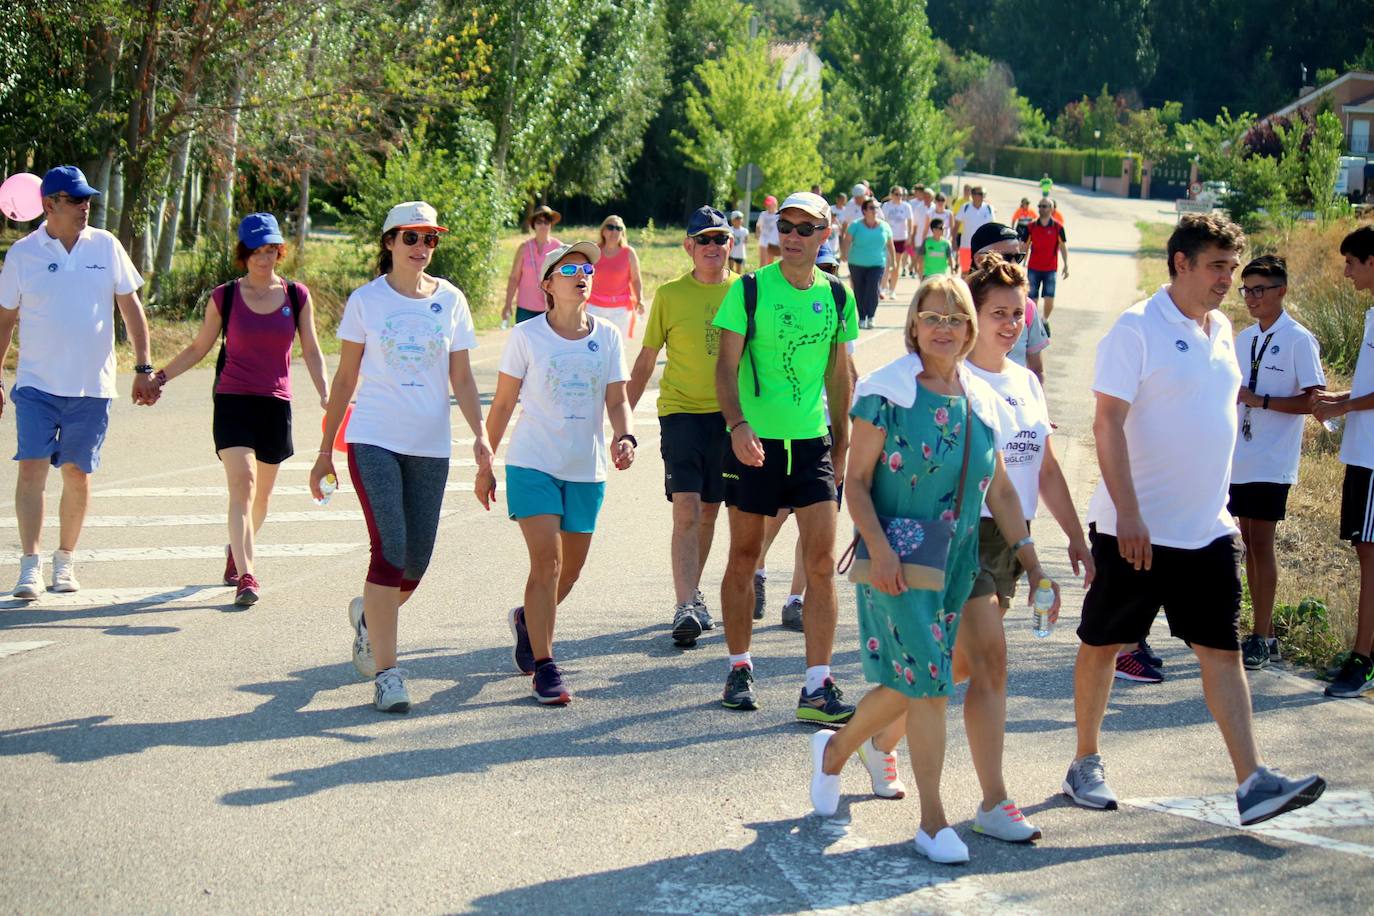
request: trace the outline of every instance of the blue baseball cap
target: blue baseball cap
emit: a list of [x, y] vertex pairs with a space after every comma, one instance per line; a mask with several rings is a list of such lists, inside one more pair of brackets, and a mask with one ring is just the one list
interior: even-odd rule
[[687, 228], [687, 236], [694, 237], [710, 231], [729, 233], [730, 227], [723, 214], [718, 210], [707, 206], [703, 206], [694, 211], [689, 220]]
[[266, 244], [283, 244], [285, 240], [282, 235], [276, 218], [270, 213], [253, 213], [244, 217], [238, 227], [237, 237], [247, 248], [254, 250]]
[[815, 262], [818, 266], [838, 266], [839, 262], [834, 250], [828, 241], [822, 243], [818, 250]]
[[46, 197], [62, 192], [74, 198], [85, 198], [102, 193], [90, 186], [82, 170], [76, 166], [68, 165], [53, 168], [46, 172], [41, 183], [41, 196]]

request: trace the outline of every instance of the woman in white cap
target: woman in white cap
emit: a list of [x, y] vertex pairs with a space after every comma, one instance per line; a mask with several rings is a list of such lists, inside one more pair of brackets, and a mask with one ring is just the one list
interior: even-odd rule
[[[596, 244], [584, 241], [561, 247], [547, 255], [540, 274], [547, 305], [545, 316], [516, 326], [507, 341], [486, 425], [492, 447], [498, 449], [518, 400], [522, 409], [506, 457], [508, 514], [519, 523], [531, 560], [522, 606], [511, 610], [508, 617], [515, 642], [513, 656], [518, 672], [533, 676], [533, 694], [542, 705], [565, 705], [571, 695], [552, 656], [556, 608], [572, 589], [585, 562], [604, 495], [608, 460], [623, 471], [632, 464], [636, 447], [626, 389], [629, 377], [620, 336], [611, 324], [587, 313], [586, 305], [600, 252]], [[489, 464], [478, 470], [475, 494], [489, 510], [497, 491], [494, 471]], [[608, 417], [615, 436], [608, 453], [602, 424]]]
[[213, 441], [226, 475], [229, 498], [225, 584], [236, 587], [235, 604], [244, 607], [257, 603], [261, 589], [254, 561], [254, 537], [264, 523], [280, 464], [293, 455], [290, 365], [293, 342], [299, 337], [303, 360], [324, 406], [328, 399], [327, 371], [314, 326], [312, 297], [305, 285], [281, 278], [275, 270], [287, 251], [276, 217], [269, 213], [252, 213], [243, 218], [238, 228], [234, 262], [246, 275], [216, 287], [211, 293], [197, 337], [154, 376], [160, 387], [200, 363], [218, 339], [222, 340], [213, 389]]
[[607, 320], [619, 329], [624, 339], [631, 338], [634, 326], [633, 315], [642, 316], [645, 312], [638, 254], [627, 242], [625, 224], [619, 216], [612, 215], [604, 218], [599, 231], [600, 258], [587, 309], [588, 313]]
[[402, 669], [396, 668], [398, 608], [412, 596], [428, 565], [435, 542], [451, 452], [449, 388], [473, 435], [473, 455], [479, 469], [489, 469], [492, 453], [482, 428], [481, 405], [467, 354], [477, 343], [465, 294], [450, 283], [425, 273], [443, 231], [434, 208], [421, 200], [393, 206], [382, 225], [377, 278], [350, 294], [338, 331], [341, 348], [318, 457], [310, 475], [311, 493], [319, 499], [321, 480], [335, 473], [331, 449], [351, 398], [358, 395], [346, 432], [349, 471], [369, 532], [371, 556], [362, 596], [351, 601], [348, 611], [353, 631], [353, 663], [362, 675], [374, 677], [374, 703], [381, 712], [406, 712], [411, 704]]
[[551, 235], [552, 227], [561, 220], [561, 214], [546, 205], [541, 205], [533, 211], [530, 221], [533, 236], [518, 247], [509, 277], [501, 316], [504, 323], [511, 319], [513, 305], [515, 324], [537, 316], [545, 310], [544, 297], [539, 280], [540, 267], [548, 253], [560, 247], [560, 241]]

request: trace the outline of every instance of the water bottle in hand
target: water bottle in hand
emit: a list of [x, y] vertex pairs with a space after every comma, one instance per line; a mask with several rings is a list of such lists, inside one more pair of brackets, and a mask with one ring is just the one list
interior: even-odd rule
[[1050, 579], [1042, 578], [1039, 582], [1033, 597], [1032, 608], [1032, 626], [1034, 635], [1039, 638], [1045, 638], [1051, 635], [1054, 625], [1050, 619], [1050, 614], [1055, 602], [1055, 593]]
[[337, 489], [337, 479], [335, 475], [331, 473], [322, 478], [320, 482], [319, 487], [321, 494], [321, 498], [312, 500], [319, 506], [324, 506], [328, 504], [332, 495]]
[[1327, 432], [1333, 434], [1338, 434], [1342, 429], [1344, 425], [1344, 416], [1340, 417], [1332, 417], [1325, 419], [1322, 423]]

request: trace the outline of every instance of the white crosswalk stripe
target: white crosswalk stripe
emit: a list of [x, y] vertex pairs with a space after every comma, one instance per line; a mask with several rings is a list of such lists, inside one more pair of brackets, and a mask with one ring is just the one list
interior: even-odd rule
[[0, 642], [0, 658], [15, 655], [27, 651], [44, 647], [53, 644], [51, 641], [29, 641], [25, 642]]
[[[210, 497], [221, 499], [227, 497], [227, 488], [222, 485], [206, 486], [160, 487], [115, 487], [92, 491], [91, 496], [97, 498], [151, 498]], [[310, 494], [308, 485], [277, 485], [273, 491], [273, 496], [297, 496]], [[449, 480], [445, 488], [445, 492], [470, 492], [473, 486], [471, 482]], [[351, 493], [351, 489], [344, 488], [334, 495], [336, 499], [341, 494]], [[276, 518], [277, 514], [270, 514], [269, 518]]]
[[[157, 560], [224, 559], [224, 547], [221, 543], [210, 545], [186, 545], [159, 547], [100, 548], [80, 549], [76, 556], [77, 565], [96, 562], [128, 562], [150, 560]], [[310, 557], [339, 556], [366, 547], [365, 543], [333, 542], [322, 543], [264, 544], [254, 545], [255, 558]]]
[[[156, 605], [189, 603], [217, 600], [233, 594], [233, 587], [218, 585], [208, 586], [195, 585], [182, 587], [154, 586], [148, 587], [100, 588], [85, 588], [75, 593], [45, 593], [33, 602], [0, 597], [0, 608], [7, 609], [33, 608], [47, 610], [58, 610], [125, 605]], [[82, 551], [78, 558], [84, 560], [87, 551]], [[218, 556], [223, 556], [221, 547]]]
[[[175, 515], [93, 516], [87, 517], [82, 528], [163, 527], [186, 526], [225, 526], [227, 517], [223, 511], [216, 513]], [[274, 523], [331, 523], [364, 521], [364, 516], [360, 510], [343, 510], [323, 508], [312, 511], [286, 511], [270, 513], [269, 518]], [[16, 520], [12, 518], [0, 518], [0, 530], [16, 526]]]

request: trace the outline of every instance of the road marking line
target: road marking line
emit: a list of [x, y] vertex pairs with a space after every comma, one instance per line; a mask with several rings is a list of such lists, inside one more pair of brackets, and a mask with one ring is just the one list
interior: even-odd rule
[[[313, 468], [313, 463], [291, 461], [282, 463], [279, 467], [280, 471], [299, 472], [310, 472]], [[450, 458], [449, 467], [473, 468], [477, 466], [475, 460], [471, 458]], [[336, 474], [341, 475], [348, 475], [348, 462], [337, 459], [334, 463]], [[506, 463], [504, 458], [495, 458], [494, 465], [501, 466]], [[274, 493], [279, 492], [275, 488]]]
[[51, 641], [28, 641], [26, 642], [4, 642], [0, 643], [0, 658], [16, 655], [24, 652], [55, 644]]
[[[226, 597], [234, 593], [233, 587], [220, 585], [210, 586], [193, 585], [179, 588], [170, 588], [163, 586], [115, 588], [92, 588], [73, 593], [44, 593], [36, 601], [23, 601], [16, 599], [0, 599], [0, 609], [17, 609], [32, 608], [44, 610], [58, 610], [121, 605], [153, 605], [191, 603]], [[80, 557], [85, 560], [85, 550]], [[222, 547], [218, 555], [223, 556]]]
[[[85, 519], [82, 528], [158, 527], [226, 525], [226, 516], [224, 512], [206, 514], [167, 515], [91, 516]], [[320, 508], [313, 511], [292, 511], [272, 512], [269, 517], [274, 522], [292, 523], [339, 522], [365, 521], [361, 510], [345, 510]], [[12, 518], [0, 518], [0, 529], [14, 527], [17, 522]]]
[[1352, 791], [1326, 791], [1318, 801], [1307, 807], [1254, 826], [1244, 827], [1240, 825], [1234, 794], [1170, 798], [1166, 797], [1125, 799], [1123, 803], [1139, 808], [1175, 815], [1266, 837], [1374, 859], [1374, 846], [1336, 839], [1316, 833], [1306, 833], [1304, 829], [1329, 829], [1347, 827], [1374, 827], [1374, 794], [1367, 790]]
[[[82, 549], [77, 556], [81, 563], [101, 562], [128, 562], [146, 560], [157, 560], [224, 559], [223, 543], [211, 545], [187, 545], [163, 547], [105, 548]], [[341, 556], [367, 546], [363, 543], [326, 542], [327, 543], [261, 544], [255, 546], [254, 553], [257, 558], [313, 557]]]
[[[92, 491], [91, 496], [98, 498], [169, 498], [192, 497], [227, 497], [227, 488], [222, 485], [206, 486], [164, 487], [118, 487]], [[273, 488], [273, 496], [310, 495], [309, 485], [280, 485]], [[450, 480], [445, 487], [445, 492], [469, 492], [473, 486], [471, 482]], [[339, 493], [349, 493], [352, 489], [341, 489]]]

